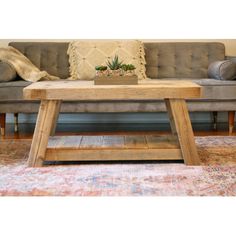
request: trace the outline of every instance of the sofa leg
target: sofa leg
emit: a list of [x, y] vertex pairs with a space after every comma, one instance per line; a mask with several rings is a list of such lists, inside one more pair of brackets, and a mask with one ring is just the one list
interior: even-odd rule
[[229, 130], [229, 134], [232, 134], [234, 127], [235, 113], [235, 111], [229, 111], [228, 114], [228, 122]]
[[216, 130], [217, 128], [217, 118], [218, 114], [217, 111], [214, 111], [213, 114], [213, 129]]
[[6, 121], [6, 113], [0, 113], [0, 120], [1, 134], [3, 137], [5, 135], [5, 131]]
[[14, 132], [18, 132], [18, 113], [14, 113]]

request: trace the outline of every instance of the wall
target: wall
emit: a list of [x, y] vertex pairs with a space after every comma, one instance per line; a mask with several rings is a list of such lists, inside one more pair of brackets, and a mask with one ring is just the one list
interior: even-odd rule
[[[60, 115], [59, 122], [62, 123], [91, 123], [95, 122], [106, 123], [132, 123], [153, 123], [157, 122], [164, 123], [168, 122], [167, 115], [162, 113], [154, 114], [147, 113], [131, 114], [124, 114], [118, 113], [116, 114], [64, 114]], [[169, 42], [196, 42], [194, 41], [207, 42], [212, 41], [224, 43], [226, 48], [226, 56], [232, 56], [236, 55], [236, 39], [166, 39], [168, 40], [162, 39], [153, 40], [147, 39], [143, 39], [144, 43], [146, 41], [164, 42], [168, 41]], [[8, 45], [9, 42], [14, 41], [57, 41], [55, 42], [71, 41], [68, 39], [42, 39], [38, 40], [34, 39], [0, 39], [0, 47], [4, 47]], [[213, 116], [209, 113], [196, 113], [191, 115], [191, 119], [193, 122], [206, 123], [211, 122]], [[28, 123], [35, 122], [36, 115], [30, 114], [25, 115], [20, 113], [19, 120], [20, 123]], [[218, 122], [227, 122], [227, 114], [223, 112], [219, 113]], [[8, 113], [7, 118], [7, 122], [12, 124], [13, 120], [13, 115]]]

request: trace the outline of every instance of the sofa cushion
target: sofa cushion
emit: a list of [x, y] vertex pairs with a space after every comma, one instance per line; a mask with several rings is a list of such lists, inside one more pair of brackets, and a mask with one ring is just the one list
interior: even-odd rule
[[[202, 86], [203, 87], [202, 98], [202, 99], [215, 100], [223, 100], [236, 99], [236, 81], [227, 81], [204, 78], [202, 79], [190, 80]], [[21, 81], [11, 81], [13, 82], [8, 82], [0, 83], [0, 100], [3, 101], [12, 101], [23, 100], [23, 88], [31, 84], [31, 82]], [[150, 82], [150, 84], [153, 80], [146, 79], [146, 83]], [[173, 80], [177, 78], [169, 78]]]
[[233, 61], [229, 60], [224, 60], [222, 61], [216, 61], [210, 64], [208, 70], [208, 74], [210, 78], [213, 78], [219, 80], [234, 80], [236, 77], [236, 65]]
[[193, 80], [193, 82], [195, 82], [203, 87], [202, 96], [202, 98], [206, 99], [215, 100], [223, 100], [236, 99], [236, 81], [218, 80], [206, 78], [205, 79]]
[[95, 76], [95, 67], [99, 65], [106, 65], [107, 61], [113, 59], [117, 55], [122, 62], [126, 64], [132, 64], [136, 67], [135, 72], [139, 79], [146, 79], [145, 68], [144, 48], [142, 42], [138, 40], [76, 40], [78, 41], [71, 42], [68, 49], [69, 58], [71, 75], [71, 80], [93, 80]]
[[52, 75], [60, 77], [61, 79], [65, 79], [69, 77], [69, 64], [67, 52], [68, 47], [68, 43], [56, 42], [10, 42], [9, 45], [17, 49], [22, 53], [36, 66], [41, 70], [45, 71]]
[[[203, 87], [202, 92], [202, 99], [213, 100], [228, 100], [230, 99], [235, 100], [236, 98], [236, 80], [218, 80], [206, 78], [196, 79], [186, 78], [182, 80], [188, 80], [197, 83]], [[182, 81], [180, 80], [182, 79], [174, 78], [169, 78], [165, 79], [157, 79], [160, 80], [173, 80]], [[153, 83], [151, 82], [155, 79], [149, 79], [144, 82], [148, 83]]]
[[179, 42], [175, 43], [169, 43], [145, 42], [146, 67], [146, 71], [147, 77], [152, 78], [208, 78], [208, 67], [210, 63], [216, 61], [225, 59], [225, 49], [224, 44], [220, 43], [198, 43], [200, 42], [183, 43]]
[[233, 80], [224, 80], [220, 81], [222, 80], [217, 80], [209, 78], [204, 78], [200, 79], [196, 79], [190, 80], [202, 86], [218, 86], [216, 87], [225, 86], [236, 86], [236, 79], [235, 81]]
[[0, 83], [0, 99], [1, 101], [18, 100], [22, 100], [23, 98], [23, 88], [31, 84], [31, 82], [30, 82], [19, 80], [20, 81], [16, 81], [6, 82]]
[[13, 66], [6, 62], [0, 61], [0, 82], [5, 82], [14, 80], [16, 77], [16, 71], [13, 67]]

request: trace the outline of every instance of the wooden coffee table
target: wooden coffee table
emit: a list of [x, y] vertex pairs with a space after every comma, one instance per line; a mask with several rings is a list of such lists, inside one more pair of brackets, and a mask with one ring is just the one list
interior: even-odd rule
[[[184, 159], [185, 164], [190, 165], [199, 165], [200, 162], [195, 144], [193, 132], [185, 99], [192, 99], [201, 97], [201, 86], [189, 81], [157, 81], [147, 81], [141, 82], [137, 85], [94, 85], [92, 81], [47, 81], [34, 83], [24, 89], [24, 98], [30, 100], [41, 100], [37, 121], [33, 137], [28, 163], [29, 166], [34, 167], [42, 166], [44, 161], [73, 161], [78, 160], [82, 161], [95, 160], [173, 160]], [[168, 137], [148, 135], [138, 135], [124, 136], [120, 135], [96, 136], [66, 136], [53, 137], [58, 116], [60, 109], [61, 102], [65, 100], [90, 101], [102, 102], [103, 101], [138, 101], [136, 100], [148, 101], [159, 100], [164, 98], [169, 117], [173, 136]]]

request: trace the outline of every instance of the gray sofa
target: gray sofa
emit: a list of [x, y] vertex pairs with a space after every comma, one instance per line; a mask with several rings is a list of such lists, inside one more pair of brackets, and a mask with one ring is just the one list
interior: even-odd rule
[[[234, 113], [236, 106], [236, 81], [232, 81], [216, 80], [208, 77], [208, 67], [211, 62], [225, 59], [225, 46], [221, 43], [179, 43], [169, 43], [145, 42], [146, 66], [146, 73], [149, 78], [161, 80], [164, 79], [189, 79], [203, 86], [203, 98], [195, 100], [188, 100], [188, 107], [191, 112], [205, 111], [209, 112], [225, 111], [229, 112], [229, 126], [231, 133], [233, 129]], [[18, 49], [32, 61], [35, 65], [53, 75], [58, 76], [62, 79], [69, 78], [69, 67], [67, 51], [68, 43], [55, 42], [11, 42], [10, 45]], [[81, 112], [162, 112], [166, 110], [163, 101], [127, 102], [106, 102], [97, 104], [96, 102], [87, 102], [79, 103], [75, 101], [71, 101], [62, 103], [61, 111], [66, 113]], [[22, 80], [18, 76], [15, 81], [0, 83], [0, 117], [2, 134], [4, 134], [5, 126], [5, 113], [14, 113], [17, 123], [17, 113], [37, 113], [39, 104], [35, 102], [24, 101], [22, 92], [23, 88], [31, 83]]]

